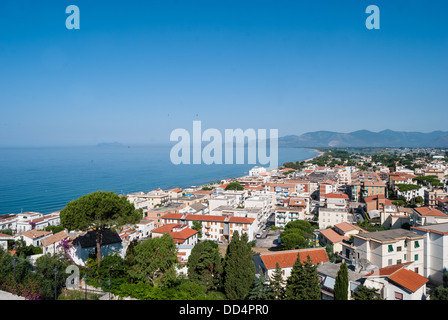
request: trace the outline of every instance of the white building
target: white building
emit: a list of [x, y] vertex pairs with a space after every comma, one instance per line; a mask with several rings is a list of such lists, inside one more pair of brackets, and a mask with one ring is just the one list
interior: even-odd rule
[[384, 300], [426, 300], [426, 285], [428, 279], [410, 269], [414, 268], [412, 261], [411, 262], [395, 265], [382, 268], [369, 273], [364, 276], [365, 280], [363, 286], [377, 289], [380, 294], [380, 297]]
[[250, 171], [249, 169], [249, 176], [259, 176], [263, 173], [266, 173], [266, 168], [258, 166], [253, 167]]
[[436, 224], [425, 226], [412, 227], [411, 230], [424, 237], [424, 271], [423, 275], [429, 279], [431, 283], [439, 285], [443, 284], [443, 274], [448, 268], [448, 223], [442, 223], [440, 224]]
[[45, 238], [50, 236], [53, 232], [49, 232], [37, 230], [29, 230], [23, 232], [17, 233], [14, 237], [15, 241], [19, 240], [23, 240], [27, 246], [34, 246], [38, 247], [42, 246]]

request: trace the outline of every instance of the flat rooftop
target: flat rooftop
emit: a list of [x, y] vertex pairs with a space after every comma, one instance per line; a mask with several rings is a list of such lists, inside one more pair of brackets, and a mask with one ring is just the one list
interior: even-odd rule
[[375, 240], [381, 242], [393, 242], [401, 239], [410, 238], [422, 238], [425, 236], [420, 235], [415, 232], [404, 229], [390, 229], [392, 230], [377, 231], [373, 232], [361, 233], [353, 236], [361, 238]]
[[448, 234], [448, 223], [439, 223], [441, 224], [436, 224], [423, 226], [413, 227], [413, 229], [422, 230], [422, 231], [439, 233], [442, 234]]

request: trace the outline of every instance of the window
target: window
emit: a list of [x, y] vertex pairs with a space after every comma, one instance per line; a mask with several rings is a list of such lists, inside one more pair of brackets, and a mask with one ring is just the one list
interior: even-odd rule
[[400, 246], [397, 247], [397, 252], [401, 252], [402, 251], [402, 247]]
[[416, 273], [419, 273], [419, 271], [418, 267], [414, 269], [415, 274]]
[[405, 253], [404, 255], [404, 259], [406, 262], [407, 258], [407, 255]]
[[393, 260], [392, 259], [388, 259], [388, 264], [389, 266], [393, 264]]
[[398, 300], [403, 300], [403, 294], [398, 292], [395, 292], [395, 299]]
[[399, 258], [397, 261], [397, 264], [401, 264], [402, 262], [401, 258], [400, 260]]
[[418, 254], [415, 254], [414, 259], [416, 261], [418, 261]]
[[393, 246], [392, 245], [388, 245], [388, 252], [392, 252], [393, 250]]
[[408, 244], [405, 240], [405, 247], [409, 246], [408, 245]]
[[415, 248], [419, 248], [419, 243], [420, 242], [416, 241], [414, 243]]

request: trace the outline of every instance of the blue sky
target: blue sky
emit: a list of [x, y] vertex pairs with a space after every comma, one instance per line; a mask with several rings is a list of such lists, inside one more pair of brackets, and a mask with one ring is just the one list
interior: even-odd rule
[[[377, 131], [386, 129], [427, 132], [446, 129], [448, 84], [448, 25], [446, 21], [447, 3], [440, 1], [397, 1], [393, 0], [319, 1], [210, 0], [198, 1], [181, 0], [117, 1], [37, 1], [1, 0], [0, 9], [0, 146], [86, 145], [114, 141], [130, 144], [168, 143], [171, 131], [177, 128], [192, 130], [192, 120], [201, 120], [203, 128], [252, 128], [279, 129], [279, 136], [322, 130], [349, 132], [362, 129]], [[65, 8], [73, 3], [80, 8], [80, 30], [67, 30]], [[367, 30], [365, 8], [372, 3], [380, 8], [380, 30]]]

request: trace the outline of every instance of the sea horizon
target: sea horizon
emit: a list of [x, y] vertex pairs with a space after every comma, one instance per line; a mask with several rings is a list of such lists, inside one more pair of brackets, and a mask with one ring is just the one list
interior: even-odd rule
[[[0, 215], [32, 211], [46, 214], [63, 209], [67, 203], [85, 194], [100, 190], [126, 194], [142, 191], [146, 192], [157, 189], [184, 188], [206, 184], [247, 175], [251, 168], [259, 164], [223, 164], [175, 165], [170, 162], [169, 153], [171, 145], [133, 145], [105, 143], [104, 145], [76, 146], [20, 147], [0, 147], [0, 211]], [[313, 148], [278, 148], [278, 150], [278, 167], [286, 162], [305, 161], [320, 154]]]

